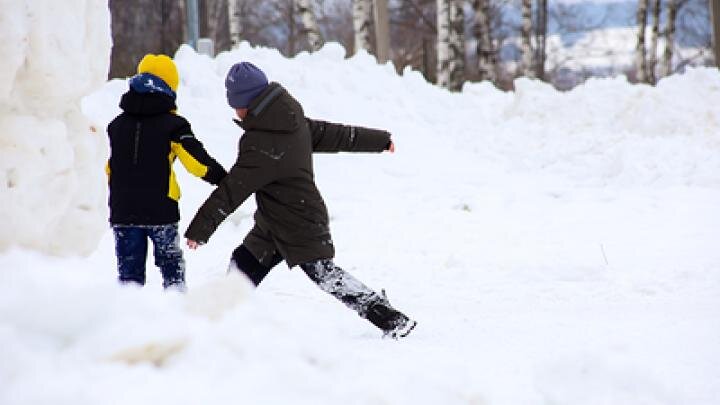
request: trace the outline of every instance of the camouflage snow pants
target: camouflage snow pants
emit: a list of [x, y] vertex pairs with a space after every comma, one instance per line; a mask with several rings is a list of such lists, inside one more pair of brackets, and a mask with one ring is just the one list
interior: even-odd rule
[[[364, 318], [371, 303], [381, 300], [381, 296], [341, 268], [335, 265], [332, 259], [323, 259], [299, 265], [305, 274], [324, 291], [330, 294]], [[233, 253], [231, 268], [233, 264], [248, 277], [257, 287], [273, 267], [281, 262], [283, 258], [278, 255], [270, 260], [270, 266], [264, 266], [256, 259], [244, 245], [240, 245]]]

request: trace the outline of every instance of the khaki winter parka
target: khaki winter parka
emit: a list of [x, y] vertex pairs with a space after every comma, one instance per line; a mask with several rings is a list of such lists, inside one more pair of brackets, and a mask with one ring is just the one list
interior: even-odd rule
[[334, 257], [334, 248], [330, 233], [327, 209], [314, 181], [312, 152], [382, 152], [390, 146], [390, 134], [385, 131], [330, 123], [306, 118], [300, 104], [279, 84], [272, 83], [248, 106], [248, 115], [242, 122], [236, 121], [245, 131], [239, 142], [238, 158], [228, 174], [200, 208], [185, 233], [186, 238], [202, 243], [206, 243], [222, 221], [255, 192], [257, 205], [254, 227], [242, 242], [261, 263], [269, 265], [277, 252], [285, 259], [289, 267], [315, 260]]

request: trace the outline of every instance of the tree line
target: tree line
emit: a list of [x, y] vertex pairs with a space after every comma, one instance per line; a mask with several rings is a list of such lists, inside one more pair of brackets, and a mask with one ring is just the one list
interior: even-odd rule
[[[503, 89], [511, 89], [514, 78], [527, 77], [546, 81], [560, 88], [570, 88], [590, 76], [623, 73], [632, 81], [652, 84], [688, 65], [712, 63], [708, 0], [636, 0], [583, 9], [582, 4], [557, 2], [550, 5], [546, 0], [199, 0], [200, 36], [213, 39], [216, 51], [229, 50], [243, 41], [277, 49], [286, 56], [317, 51], [328, 40], [344, 45], [349, 56], [362, 49], [382, 59], [390, 59], [400, 73], [408, 67], [420, 71], [428, 80], [456, 92], [468, 81], [489, 81]], [[186, 39], [186, 0], [110, 0], [113, 40], [110, 77], [124, 77], [132, 74], [137, 60], [148, 52], [172, 54]], [[558, 55], [549, 42], [551, 35], [564, 41], [617, 24], [628, 27], [636, 26], [635, 50], [632, 63], [594, 67], [577, 67], [572, 55]], [[693, 50], [691, 54], [677, 52], [680, 43]], [[605, 52], [617, 51], [609, 47]]]

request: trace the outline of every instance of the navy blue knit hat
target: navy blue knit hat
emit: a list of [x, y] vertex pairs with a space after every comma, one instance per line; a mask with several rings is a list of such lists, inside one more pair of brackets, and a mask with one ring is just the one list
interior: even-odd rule
[[143, 73], [133, 76], [129, 81], [129, 87], [139, 93], [159, 93], [166, 94], [174, 100], [176, 99], [176, 94], [167, 83], [157, 76], [150, 73]]
[[242, 62], [236, 64], [231, 67], [227, 75], [225, 83], [228, 103], [232, 108], [247, 108], [250, 103], [256, 97], [268, 86], [268, 81], [266, 75], [257, 67], [251, 63], [247, 62]]

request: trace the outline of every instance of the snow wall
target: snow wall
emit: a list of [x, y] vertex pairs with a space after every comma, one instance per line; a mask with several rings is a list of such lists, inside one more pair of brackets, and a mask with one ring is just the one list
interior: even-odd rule
[[0, 0], [0, 105], [0, 228], [0, 252], [15, 244], [49, 253], [84, 254], [93, 250], [104, 228], [106, 212], [103, 166], [106, 155], [103, 127], [92, 130], [93, 124], [80, 112], [80, 99], [106, 82], [111, 50], [110, 13], [105, 0]]

